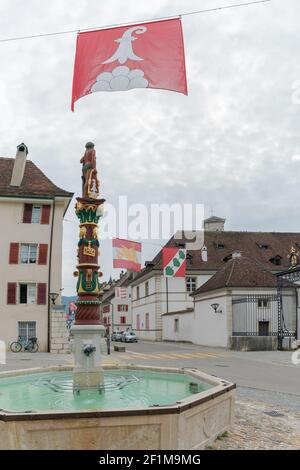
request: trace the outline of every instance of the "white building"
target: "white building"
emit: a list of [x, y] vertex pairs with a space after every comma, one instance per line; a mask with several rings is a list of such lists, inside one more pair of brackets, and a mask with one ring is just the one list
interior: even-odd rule
[[[103, 294], [101, 302], [101, 313], [103, 320], [105, 326], [109, 326], [111, 332], [116, 331], [125, 331], [128, 329], [132, 330], [132, 318], [131, 295], [131, 289], [129, 286], [132, 279], [132, 273], [121, 273], [120, 278], [116, 281], [109, 282], [103, 289]], [[116, 289], [119, 288], [125, 294], [120, 297], [116, 297]]]
[[[141, 339], [147, 339], [157, 341], [171, 338], [163, 332], [163, 328], [167, 321], [165, 318], [171, 313], [175, 313], [187, 319], [192, 318], [191, 311], [194, 307], [193, 298], [189, 295], [205, 284], [212, 276], [223, 268], [232, 258], [237, 251], [261, 263], [268, 272], [275, 273], [289, 267], [287, 256], [292, 246], [300, 245], [300, 234], [296, 233], [241, 232], [224, 231], [224, 219], [213, 217], [205, 221], [204, 242], [205, 250], [188, 250], [187, 255], [186, 278], [164, 278], [162, 268], [162, 251], [150, 262], [146, 262], [145, 267], [134, 279], [131, 283], [132, 293], [132, 315], [133, 329]], [[171, 247], [185, 247], [186, 240], [177, 238], [170, 239], [166, 246]], [[179, 337], [184, 341], [193, 341], [186, 332], [183, 326]], [[173, 340], [177, 337], [173, 335]]]
[[[191, 295], [194, 299], [194, 307], [191, 311], [163, 314], [163, 339], [173, 341], [189, 341], [195, 344], [218, 347], [247, 350], [257, 349], [262, 350], [268, 350], [277, 349], [278, 322], [277, 295], [277, 278], [259, 262], [236, 254], [227, 264]], [[284, 326], [290, 331], [296, 332], [297, 324], [297, 287], [285, 281], [283, 291]], [[285, 339], [285, 346], [291, 346]]]
[[50, 316], [49, 293], [60, 293], [61, 283], [63, 218], [72, 198], [73, 194], [57, 187], [42, 172], [33, 162], [26, 159], [28, 151], [26, 145], [20, 144], [15, 158], [0, 158], [0, 211], [1, 223], [0, 242], [1, 252], [0, 275], [0, 339], [6, 342], [7, 347], [20, 336], [26, 339], [31, 336], [37, 336], [41, 351], [48, 350], [50, 340], [49, 336]]

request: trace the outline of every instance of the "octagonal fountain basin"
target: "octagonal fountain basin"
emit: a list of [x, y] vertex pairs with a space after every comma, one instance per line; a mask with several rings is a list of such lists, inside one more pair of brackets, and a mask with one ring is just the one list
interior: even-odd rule
[[200, 449], [212, 442], [221, 433], [232, 428], [233, 417], [235, 385], [193, 369], [180, 369], [139, 366], [104, 367], [104, 392], [82, 390], [78, 395], [73, 393], [73, 381], [72, 368], [59, 366], [4, 372], [0, 373], [0, 449], [123, 449]]

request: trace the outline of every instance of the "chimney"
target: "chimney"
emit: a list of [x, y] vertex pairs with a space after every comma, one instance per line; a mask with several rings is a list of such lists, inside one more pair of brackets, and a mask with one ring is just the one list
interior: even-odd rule
[[26, 161], [27, 153], [28, 155], [28, 150], [27, 146], [23, 143], [21, 143], [21, 144], [17, 146], [17, 151], [14, 164], [11, 181], [10, 186], [12, 186], [19, 187], [21, 184], [23, 179]]

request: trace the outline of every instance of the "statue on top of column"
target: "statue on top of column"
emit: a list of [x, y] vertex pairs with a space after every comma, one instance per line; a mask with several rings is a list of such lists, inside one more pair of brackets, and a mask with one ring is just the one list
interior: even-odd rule
[[86, 150], [83, 157], [81, 158], [80, 163], [82, 163], [82, 197], [85, 198], [97, 199], [99, 195], [99, 181], [97, 176], [96, 159], [96, 152], [94, 148], [94, 144], [91, 142], [87, 142], [85, 146]]

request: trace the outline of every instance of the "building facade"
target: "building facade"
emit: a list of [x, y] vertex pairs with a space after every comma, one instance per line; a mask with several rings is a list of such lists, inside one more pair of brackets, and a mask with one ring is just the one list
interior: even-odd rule
[[20, 336], [26, 339], [32, 336], [37, 336], [41, 351], [47, 351], [50, 346], [50, 306], [49, 293], [55, 293], [60, 294], [61, 287], [63, 218], [72, 198], [73, 194], [59, 188], [52, 183], [33, 162], [27, 159], [28, 148], [23, 143], [17, 147], [16, 158], [0, 158], [0, 209], [2, 229], [0, 233], [0, 241], [2, 260], [0, 267], [0, 339], [6, 342], [7, 347]]
[[[163, 339], [171, 341], [188, 341], [195, 344], [241, 350], [273, 350], [278, 348], [278, 333], [279, 327], [277, 285], [277, 279], [271, 272], [266, 270], [262, 264], [250, 258], [236, 255], [233, 259], [192, 294], [194, 301], [194, 308], [189, 311], [169, 313], [163, 315]], [[285, 281], [282, 291], [284, 318], [284, 328], [293, 334], [285, 339], [283, 347], [291, 347], [292, 341], [297, 338], [297, 296], [298, 286]]]
[[[165, 339], [188, 341], [194, 341], [191, 336], [186, 334], [188, 328], [187, 324], [193, 317], [194, 301], [191, 294], [202, 286], [232, 260], [237, 252], [260, 263], [272, 276], [290, 266], [287, 256], [292, 246], [300, 246], [300, 233], [284, 233], [224, 231], [224, 219], [215, 217], [205, 222], [204, 239], [204, 249], [187, 250], [186, 278], [168, 278], [168, 285], [162, 271], [162, 251], [150, 262], [146, 262], [144, 269], [134, 279], [131, 283], [132, 293], [132, 315], [133, 329], [141, 339], [157, 341]], [[175, 236], [167, 242], [166, 247], [185, 247], [186, 239]], [[183, 319], [181, 332], [175, 331], [176, 327], [174, 319], [166, 319], [172, 313]], [[163, 331], [166, 327], [170, 333], [169, 327], [172, 322], [172, 335]], [[206, 335], [214, 335], [214, 331], [206, 331]], [[196, 343], [201, 344], [198, 335]], [[222, 345], [228, 344], [227, 339]], [[190, 326], [193, 328], [193, 321]], [[277, 289], [273, 285], [273, 290]]]
[[114, 282], [112, 280], [103, 287], [103, 292], [101, 304], [101, 312], [104, 325], [109, 327], [111, 332], [116, 331], [124, 331], [132, 329], [132, 316], [131, 293], [131, 289], [129, 286], [132, 279], [132, 273], [121, 273], [120, 278]]

